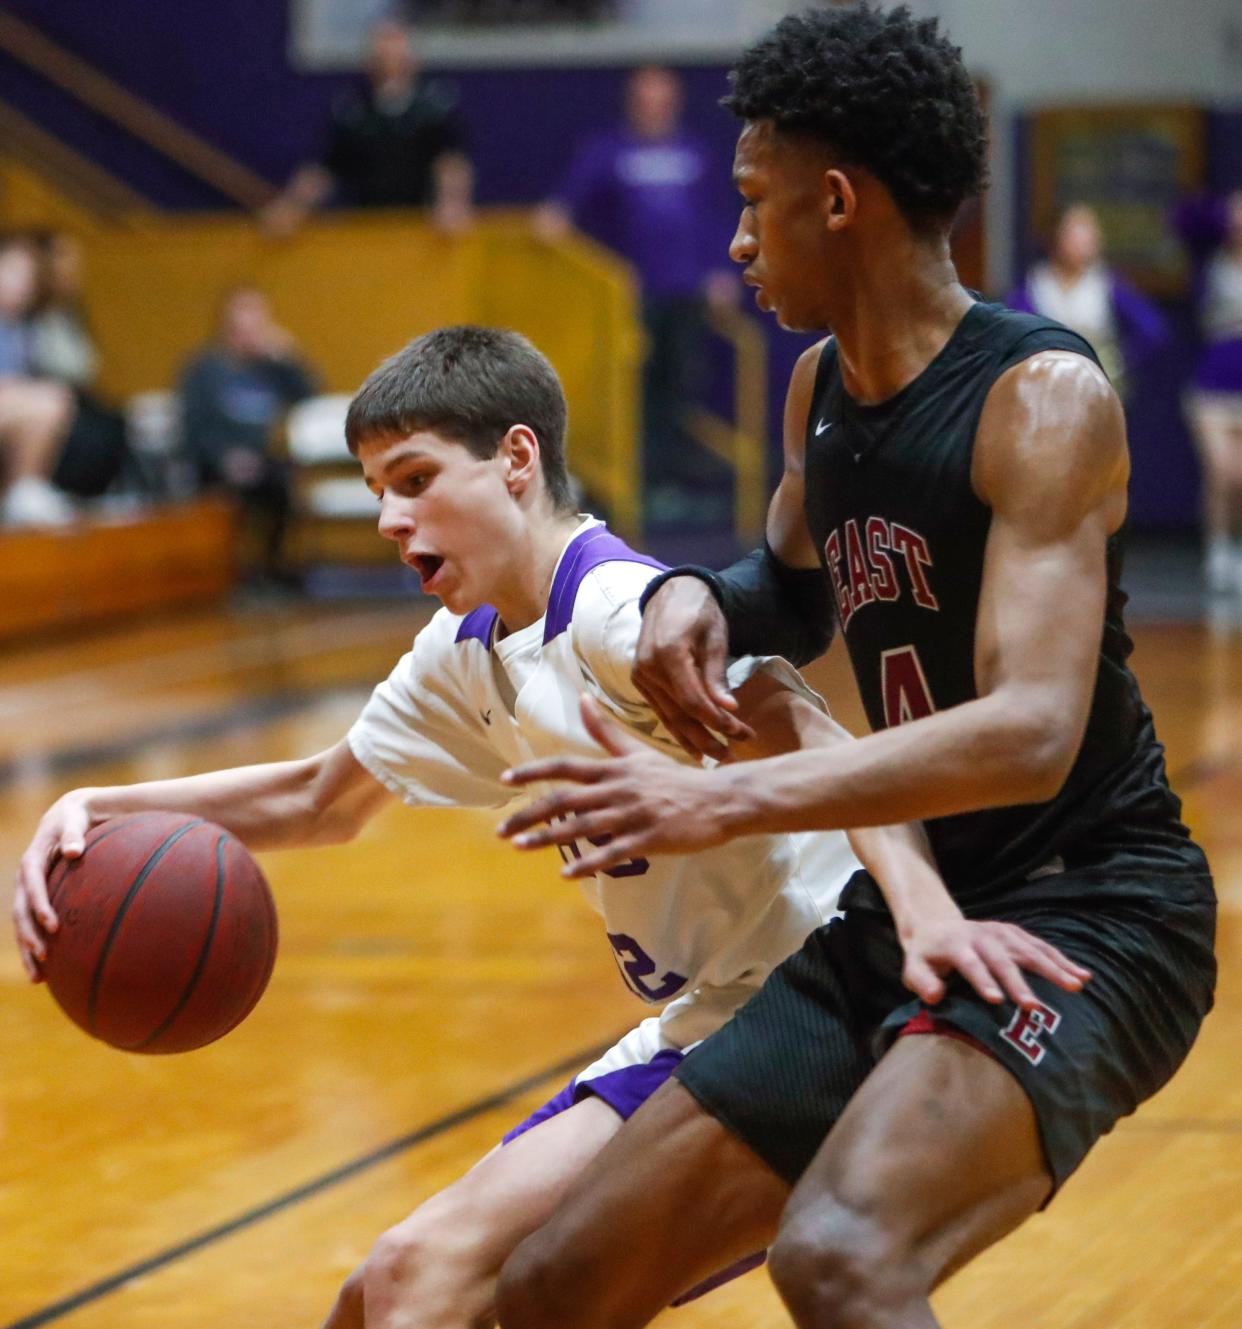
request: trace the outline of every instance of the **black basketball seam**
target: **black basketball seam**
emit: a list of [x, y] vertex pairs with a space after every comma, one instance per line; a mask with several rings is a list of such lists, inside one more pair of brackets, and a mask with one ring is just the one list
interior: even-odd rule
[[95, 1016], [99, 991], [107, 958], [118, 934], [124, 918], [136, 895], [150, 873], [174, 843], [191, 830], [205, 823], [200, 819], [195, 819], [170, 834], [150, 856], [131, 885], [116, 913], [93, 974], [88, 1005], [88, 1031], [95, 1035]]
[[223, 886], [223, 846], [227, 836], [221, 835], [216, 842], [216, 871], [215, 888], [212, 911], [205, 937], [193, 970], [180, 996], [163, 1022], [148, 1036], [136, 1044], [125, 1045], [123, 1050], [139, 1051], [151, 1045], [170, 1027], [186, 1005], [194, 991], [206, 965], [222, 908]]

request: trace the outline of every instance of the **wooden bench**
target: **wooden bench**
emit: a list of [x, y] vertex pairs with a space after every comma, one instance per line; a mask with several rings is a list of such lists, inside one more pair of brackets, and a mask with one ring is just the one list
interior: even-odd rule
[[0, 641], [43, 630], [83, 625], [148, 610], [216, 600], [228, 592], [235, 579], [234, 515], [231, 505], [220, 499], [201, 499], [114, 516], [89, 518], [74, 526], [55, 530], [0, 530]]

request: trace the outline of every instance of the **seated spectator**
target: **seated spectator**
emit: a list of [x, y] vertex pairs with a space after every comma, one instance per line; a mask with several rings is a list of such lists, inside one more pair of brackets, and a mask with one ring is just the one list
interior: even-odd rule
[[118, 478], [129, 460], [123, 417], [100, 398], [94, 388], [98, 367], [98, 354], [84, 307], [81, 288], [82, 254], [77, 238], [63, 231], [44, 232], [34, 237], [40, 261], [39, 284], [28, 322], [30, 371], [38, 377], [60, 382], [74, 394], [74, 417], [51, 481], [59, 488], [81, 499], [101, 496]]
[[1199, 313], [1203, 347], [1186, 400], [1187, 411], [1200, 454], [1203, 471], [1205, 542], [1205, 579], [1212, 593], [1242, 598], [1242, 189], [1224, 198], [1190, 198], [1177, 209], [1174, 220], [1193, 257], [1200, 262]]
[[75, 513], [70, 500], [51, 481], [62, 452], [75, 414], [72, 394], [63, 385], [36, 377], [31, 368], [29, 328], [26, 321], [36, 297], [38, 262], [33, 244], [27, 238], [9, 237], [0, 241], [0, 523], [10, 526], [59, 526], [73, 521]]
[[1119, 394], [1125, 399], [1127, 388], [1141, 367], [1168, 339], [1162, 312], [1104, 263], [1102, 231], [1094, 208], [1080, 203], [1067, 206], [1059, 216], [1048, 258], [1029, 269], [1024, 285], [1007, 301], [1013, 308], [1053, 318], [1087, 338]]
[[332, 110], [326, 149], [320, 161], [301, 166], [281, 195], [264, 211], [263, 222], [271, 234], [288, 235], [335, 193], [340, 203], [355, 207], [432, 207], [435, 223], [448, 234], [462, 231], [470, 220], [474, 173], [465, 152], [452, 96], [441, 84], [419, 84], [420, 65], [408, 27], [387, 19], [372, 27], [366, 84], [339, 97]]
[[221, 302], [216, 340], [187, 363], [180, 380], [183, 440], [204, 487], [224, 489], [235, 495], [259, 534], [261, 577], [289, 581], [282, 559], [282, 545], [290, 511], [290, 492], [287, 465], [271, 451], [276, 430], [289, 406], [317, 392], [316, 379], [297, 352], [291, 335], [275, 323], [266, 294], [252, 286], [238, 286], [226, 292]]

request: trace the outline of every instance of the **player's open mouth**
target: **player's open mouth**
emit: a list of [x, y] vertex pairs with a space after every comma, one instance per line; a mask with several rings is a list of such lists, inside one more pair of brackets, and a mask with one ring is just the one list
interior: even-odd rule
[[404, 561], [418, 573], [421, 584], [421, 589], [425, 592], [431, 589], [432, 585], [444, 562], [442, 557], [429, 554], [412, 554], [407, 554]]

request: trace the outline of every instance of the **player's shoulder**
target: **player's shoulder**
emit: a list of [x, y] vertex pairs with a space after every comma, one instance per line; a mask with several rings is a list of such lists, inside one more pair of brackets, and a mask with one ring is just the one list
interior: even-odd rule
[[1057, 350], [1076, 354], [1098, 365], [1096, 354], [1089, 341], [1079, 333], [1045, 314], [1010, 307], [1001, 303], [978, 300], [968, 312], [969, 321], [963, 340], [969, 344], [983, 345], [993, 352], [1003, 370], [1045, 350]]
[[567, 547], [554, 577], [545, 618], [545, 643], [567, 632], [577, 641], [585, 643], [621, 609], [629, 605], [637, 615], [639, 597], [652, 578], [665, 569], [665, 565], [633, 548], [602, 524], [594, 524], [577, 533]]

